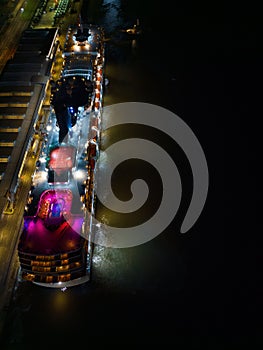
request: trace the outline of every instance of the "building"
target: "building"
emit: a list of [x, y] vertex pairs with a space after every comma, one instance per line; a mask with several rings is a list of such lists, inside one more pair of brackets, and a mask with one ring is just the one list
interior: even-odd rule
[[0, 77], [0, 215], [4, 211], [12, 213], [14, 200], [19, 182], [20, 174], [23, 168], [25, 156], [30, 148], [36, 125], [39, 120], [39, 113], [42, 105], [50, 75], [51, 68], [56, 50], [58, 45], [57, 36], [58, 32], [56, 27], [48, 29], [29, 29], [23, 32], [18, 48], [13, 58], [6, 65]]

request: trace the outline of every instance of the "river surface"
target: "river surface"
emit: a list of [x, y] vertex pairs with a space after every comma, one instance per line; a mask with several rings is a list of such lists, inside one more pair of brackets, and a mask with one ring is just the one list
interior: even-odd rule
[[[106, 44], [106, 65], [105, 72], [109, 82], [104, 92], [104, 107], [123, 102], [146, 102], [166, 108], [184, 120], [194, 132], [202, 146], [208, 163], [210, 187], [206, 203], [201, 216], [189, 232], [181, 235], [179, 229], [192, 189], [189, 164], [176, 143], [155, 131], [134, 126], [115, 128], [104, 134], [103, 145], [111, 144], [123, 137], [142, 137], [150, 139], [167, 150], [180, 168], [183, 184], [184, 207], [160, 235], [146, 243], [131, 248], [108, 248], [97, 246], [94, 252], [91, 281], [85, 285], [69, 288], [65, 291], [44, 288], [25, 282], [17, 282], [7, 319], [4, 336], [4, 348], [8, 349], [44, 346], [50, 350], [55, 346], [62, 348], [69, 346], [86, 348], [103, 345], [122, 345], [122, 347], [159, 344], [165, 349], [169, 344], [196, 349], [200, 346], [213, 350], [222, 348], [222, 330], [224, 326], [222, 282], [223, 244], [223, 220], [222, 194], [224, 190], [223, 171], [224, 118], [219, 98], [224, 88], [224, 79], [220, 68], [218, 50], [222, 42], [216, 24], [220, 16], [212, 11], [210, 19], [206, 18], [200, 9], [197, 14], [195, 6], [176, 5], [174, 10], [168, 2], [158, 1], [96, 1], [102, 5], [95, 7], [93, 0], [83, 6], [82, 18], [104, 26], [108, 40]], [[160, 180], [152, 168], [140, 163], [130, 163], [113, 176], [112, 185], [125, 195], [125, 179], [129, 174], [139, 175], [134, 169], [142, 168], [143, 175], [151, 184], [153, 206], [158, 205], [161, 186], [153, 182]], [[117, 217], [98, 205], [98, 216], [115, 221], [120, 226], [128, 225], [134, 219], [123, 216]], [[123, 30], [133, 25], [138, 17], [142, 28], [142, 32], [136, 39], [124, 34]], [[145, 213], [150, 216], [152, 206], [148, 205]], [[140, 221], [141, 217], [136, 216], [134, 222]]]

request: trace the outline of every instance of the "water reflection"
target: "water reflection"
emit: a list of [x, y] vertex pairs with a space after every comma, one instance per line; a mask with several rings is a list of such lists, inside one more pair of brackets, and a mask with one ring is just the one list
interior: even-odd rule
[[111, 33], [115, 31], [117, 27], [121, 25], [122, 24], [122, 20], [120, 14], [120, 0], [111, 0], [113, 1], [108, 0], [104, 0], [103, 3], [104, 8], [106, 9], [104, 18], [103, 23], [104, 27], [107, 28], [107, 32]]

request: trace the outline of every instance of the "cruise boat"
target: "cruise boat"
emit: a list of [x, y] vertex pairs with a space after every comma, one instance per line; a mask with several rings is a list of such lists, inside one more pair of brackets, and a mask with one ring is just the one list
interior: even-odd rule
[[90, 277], [92, 254], [92, 244], [90, 238], [91, 233], [85, 219], [91, 212], [93, 216], [95, 210], [94, 171], [99, 150], [100, 123], [103, 91], [104, 49], [104, 29], [95, 25], [80, 24], [68, 28], [67, 34], [62, 56], [63, 62], [59, 78], [55, 81], [51, 81], [51, 92], [50, 103], [52, 107], [44, 132], [44, 136], [38, 157], [36, 170], [33, 179], [24, 216], [24, 224], [18, 247], [18, 253], [22, 280], [30, 281], [41, 286], [60, 288], [81, 284], [89, 281]]

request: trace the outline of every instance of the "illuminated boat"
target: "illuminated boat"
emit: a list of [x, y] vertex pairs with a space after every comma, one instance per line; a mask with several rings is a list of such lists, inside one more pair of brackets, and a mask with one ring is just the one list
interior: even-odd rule
[[51, 95], [51, 104], [54, 108], [56, 115], [58, 125], [60, 130], [59, 135], [59, 142], [62, 142], [67, 136], [69, 131], [76, 123], [78, 115], [78, 109], [80, 106], [87, 110], [93, 109], [93, 104], [99, 105], [102, 97], [102, 92], [99, 88], [102, 82], [103, 78], [104, 50], [104, 33], [102, 28], [98, 26], [78, 24], [80, 25], [75, 27], [70, 27], [68, 31], [63, 53], [63, 67], [60, 78], [56, 82], [52, 82]]
[[[33, 177], [33, 181], [24, 217], [24, 224], [18, 247], [18, 252], [22, 280], [30, 281], [38, 285], [57, 288], [63, 288], [84, 283], [90, 280], [92, 248], [89, 229], [85, 221], [88, 211], [94, 215], [94, 170], [98, 156], [101, 109], [102, 104], [104, 56], [104, 37], [103, 29], [98, 26], [82, 24], [68, 29], [63, 55], [64, 61], [60, 76], [56, 82], [52, 81], [51, 97], [50, 101], [55, 113], [51, 112], [46, 127], [45, 137], [47, 141], [42, 143], [41, 157], [36, 161], [39, 165]], [[81, 144], [85, 144], [83, 152], [80, 152]], [[76, 211], [76, 202], [77, 207], [81, 209]]]
[[133, 38], [137, 38], [135, 37], [138, 36], [142, 33], [142, 29], [139, 22], [139, 19], [137, 19], [135, 24], [131, 27], [123, 30], [122, 31], [126, 33]]
[[88, 244], [86, 240], [78, 234], [84, 219], [79, 215], [72, 215], [71, 210], [73, 196], [70, 190], [63, 189], [57, 190], [47, 190], [42, 193], [39, 203], [37, 214], [32, 217], [25, 217], [23, 231], [18, 246], [19, 256], [22, 272], [22, 278], [35, 282], [52, 283], [69, 281], [86, 275], [86, 264], [88, 248]]

